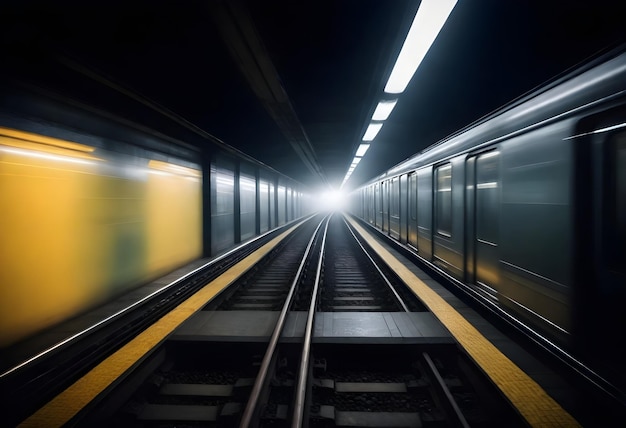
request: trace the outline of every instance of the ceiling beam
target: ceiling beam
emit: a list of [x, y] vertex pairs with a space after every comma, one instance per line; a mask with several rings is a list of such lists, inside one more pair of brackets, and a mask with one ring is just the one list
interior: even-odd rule
[[300, 158], [306, 166], [315, 176], [319, 177], [323, 184], [328, 185], [328, 181], [325, 173], [318, 160], [317, 156], [280, 80], [280, 78], [245, 6], [241, 1], [234, 1], [215, 1], [209, 2], [212, 15], [222, 38], [232, 57], [254, 92]]

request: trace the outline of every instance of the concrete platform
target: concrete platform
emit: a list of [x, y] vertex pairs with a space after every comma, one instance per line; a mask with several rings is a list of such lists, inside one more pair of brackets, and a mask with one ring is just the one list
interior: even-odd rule
[[[448, 330], [430, 313], [426, 312], [411, 313], [396, 312], [325, 312], [316, 314], [313, 343], [413, 343], [430, 344], [455, 343]], [[193, 316], [171, 335], [169, 340], [201, 341], [260, 342], [268, 340], [279, 315], [277, 311], [201, 311]], [[291, 312], [287, 319], [281, 341], [286, 342], [299, 342], [304, 332], [306, 320], [306, 312]]]

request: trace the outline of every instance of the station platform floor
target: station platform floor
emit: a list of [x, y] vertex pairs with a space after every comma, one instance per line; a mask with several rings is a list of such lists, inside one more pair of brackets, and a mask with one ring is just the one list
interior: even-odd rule
[[[315, 317], [312, 343], [389, 344], [405, 343], [424, 344], [455, 343], [450, 333], [430, 312], [318, 312]], [[190, 341], [268, 342], [271, 336], [279, 315], [279, 311], [201, 311], [191, 317], [171, 336], [169, 340]], [[288, 314], [280, 342], [301, 341], [306, 327], [307, 311], [296, 311]]]

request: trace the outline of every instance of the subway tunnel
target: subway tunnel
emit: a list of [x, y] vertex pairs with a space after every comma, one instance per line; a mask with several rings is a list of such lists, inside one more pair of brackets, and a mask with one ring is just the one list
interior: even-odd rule
[[[551, 368], [542, 380], [498, 380], [506, 365], [491, 373], [479, 356], [490, 351], [488, 341], [478, 350], [465, 349], [466, 331], [441, 321], [453, 339], [434, 338], [432, 344], [454, 342], [476, 364], [527, 426], [577, 423], [583, 426], [611, 426], [626, 407], [623, 352], [616, 348], [626, 324], [621, 308], [626, 301], [626, 141], [624, 131], [626, 104], [626, 7], [618, 2], [376, 1], [218, 1], [178, 3], [159, 1], [84, 3], [9, 2], [2, 5], [0, 108], [0, 343], [2, 394], [15, 410], [6, 419], [7, 426], [91, 426], [123, 404], [114, 404], [112, 386], [134, 377], [129, 366], [80, 407], [66, 405], [64, 395], [100, 367], [205, 290], [258, 252], [274, 254], [288, 235], [332, 212], [327, 245], [338, 250], [335, 263], [321, 269], [320, 277], [340, 283], [346, 247], [331, 240], [344, 225], [375, 260], [397, 273], [407, 267], [426, 285], [437, 279], [444, 291], [486, 319], [523, 350], [504, 355], [511, 360], [530, 354]], [[426, 411], [398, 412], [382, 423], [373, 410], [348, 412], [334, 406], [333, 418], [327, 417], [328, 403], [306, 409], [310, 426], [482, 426], [488, 413], [509, 422], [509, 412], [467, 410], [458, 402], [441, 406], [457, 416], [434, 416]], [[319, 311], [311, 334], [318, 351], [342, 340], [368, 344], [376, 327], [359, 338], [328, 334], [320, 325], [376, 326], [384, 318], [390, 333], [375, 340], [393, 347], [409, 321], [363, 298], [360, 319], [336, 309]], [[260, 314], [222, 315], [217, 301], [236, 294], [226, 286], [213, 291], [203, 307], [185, 308], [190, 318], [210, 311], [217, 333], [191, 333], [192, 320], [160, 338], [130, 365], [155, 360], [157, 345], [208, 353], [196, 343], [217, 341], [218, 324], [264, 323]], [[223, 402], [207, 426], [245, 425], [244, 400], [231, 415]], [[265, 417], [258, 406], [250, 426], [286, 424], [301, 406], [288, 405], [289, 418]], [[516, 397], [504, 385], [518, 383], [540, 384], [536, 400]], [[544, 380], [556, 374], [577, 386], [570, 396]], [[421, 295], [422, 302], [442, 321], [446, 316], [442, 305]], [[285, 322], [299, 332], [299, 321], [292, 306]], [[132, 414], [137, 427], [161, 423]], [[579, 404], [585, 401], [601, 406], [602, 417]], [[273, 270], [268, 267], [247, 267], [239, 275]], [[404, 338], [422, 352], [422, 339]], [[353, 295], [332, 298], [345, 303], [358, 301]], [[265, 303], [227, 303], [249, 309]], [[417, 294], [421, 286], [408, 286], [407, 295]], [[404, 258], [388, 261], [385, 250]], [[278, 317], [276, 307], [263, 313]], [[169, 418], [172, 426], [186, 419]]]

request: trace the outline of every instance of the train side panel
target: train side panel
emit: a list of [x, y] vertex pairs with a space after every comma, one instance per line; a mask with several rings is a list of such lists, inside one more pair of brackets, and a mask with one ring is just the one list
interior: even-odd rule
[[434, 263], [458, 279], [463, 280], [464, 256], [463, 252], [464, 240], [464, 222], [463, 211], [465, 182], [464, 171], [464, 156], [460, 156], [446, 163], [435, 166], [433, 170], [434, 215], [433, 232]]
[[500, 172], [501, 168], [501, 149], [497, 147], [492, 147], [485, 151], [468, 156], [466, 163], [465, 231], [466, 250], [465, 265], [465, 281], [474, 285], [488, 296], [495, 298], [500, 281], [500, 270], [499, 266], [501, 241], [500, 237], [501, 215], [501, 201], [502, 185]]
[[389, 212], [389, 206], [390, 194], [389, 190], [390, 186], [389, 184], [389, 180], [385, 180], [381, 182], [381, 194], [382, 198], [381, 207], [382, 212], [381, 216], [382, 220], [382, 230], [388, 234], [389, 234], [389, 227], [390, 223]]
[[505, 298], [503, 303], [541, 324], [553, 324], [567, 330], [571, 328], [570, 313], [574, 235], [573, 177], [574, 171], [572, 143], [565, 138], [570, 137], [573, 126], [571, 122], [560, 122], [506, 141], [502, 145], [502, 206], [500, 233], [500, 268], [502, 279], [497, 291]]
[[374, 191], [374, 205], [373, 203], [375, 214], [374, 225], [382, 230], [383, 228], [383, 216], [382, 199], [382, 195], [381, 191], [382, 183], [376, 183], [373, 185]]
[[270, 229], [277, 227], [277, 204], [276, 189], [276, 185], [275, 181], [270, 181], [269, 186], [269, 203], [270, 211], [269, 209], [270, 225]]

